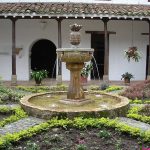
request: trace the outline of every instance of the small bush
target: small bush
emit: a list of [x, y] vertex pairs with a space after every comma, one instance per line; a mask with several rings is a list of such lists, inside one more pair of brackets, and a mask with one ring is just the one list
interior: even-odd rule
[[3, 101], [18, 101], [25, 95], [23, 94], [18, 92], [12, 89], [6, 87], [0, 86], [0, 99]]
[[108, 131], [104, 129], [104, 130], [99, 131], [98, 136], [101, 138], [110, 138], [111, 137], [111, 133]]
[[120, 86], [110, 86], [104, 91], [109, 92], [114, 91], [121, 90], [124, 88]]
[[149, 80], [142, 82], [131, 86], [128, 88], [122, 93], [120, 94], [123, 96], [128, 97], [128, 98], [133, 100], [136, 99], [145, 99], [150, 98], [150, 80]]
[[150, 105], [145, 105], [141, 110], [139, 113], [146, 116], [150, 116]]
[[2, 84], [2, 77], [0, 75], [0, 87]]
[[109, 83], [105, 82], [103, 82], [100, 86], [100, 90], [105, 90], [109, 87]]

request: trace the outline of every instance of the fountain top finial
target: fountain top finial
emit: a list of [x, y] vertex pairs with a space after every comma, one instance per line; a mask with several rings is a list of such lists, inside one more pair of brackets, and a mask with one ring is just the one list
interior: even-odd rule
[[82, 27], [82, 25], [79, 25], [75, 23], [71, 25], [70, 26], [71, 31], [73, 31], [78, 32]]

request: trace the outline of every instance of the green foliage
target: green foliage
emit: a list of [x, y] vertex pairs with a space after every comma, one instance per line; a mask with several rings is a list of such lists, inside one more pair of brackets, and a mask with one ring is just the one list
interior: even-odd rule
[[130, 100], [130, 104], [150, 104], [150, 100], [144, 100], [137, 99], [133, 100]]
[[29, 150], [40, 150], [40, 148], [36, 143], [29, 141], [28, 141], [26, 145], [26, 149]]
[[140, 113], [141, 115], [150, 116], [150, 105], [144, 105], [141, 110]]
[[54, 86], [52, 86], [50, 87], [50, 91], [67, 91], [68, 87], [66, 85], [62, 84]]
[[127, 79], [125, 78], [130, 79], [134, 78], [134, 76], [130, 73], [127, 72], [121, 75], [121, 77], [122, 75], [121, 80], [123, 79]]
[[114, 86], [116, 85], [112, 86], [109, 86], [105, 91], [105, 92], [109, 92], [113, 91], [122, 90], [124, 88], [120, 86]]
[[3, 101], [18, 101], [25, 95], [23, 94], [18, 92], [13, 89], [8, 88], [6, 87], [0, 86], [0, 99]]
[[4, 119], [1, 121], [0, 122], [0, 127], [2, 127], [9, 123], [11, 123], [21, 119], [27, 117], [26, 111], [25, 113], [21, 108], [16, 108], [12, 109], [8, 110], [10, 109], [3, 107], [5, 108], [1, 109], [4, 113], [4, 111], [7, 112], [12, 111], [15, 113], [9, 117]]
[[148, 123], [150, 124], [150, 116], [142, 115], [138, 113], [144, 108], [141, 107], [135, 106], [131, 108], [128, 112], [127, 117], [135, 119], [143, 122]]
[[140, 137], [143, 141], [150, 142], [150, 131], [142, 131], [138, 128], [137, 128], [130, 126], [127, 125], [123, 123], [120, 123], [117, 119], [101, 118], [94, 118], [84, 119], [80, 117], [78, 117], [73, 120], [65, 119], [58, 120], [57, 118], [54, 118], [48, 121], [32, 127], [28, 129], [20, 131], [20, 132], [12, 134], [8, 134], [0, 138], [0, 148], [4, 148], [8, 142], [14, 142], [20, 140], [20, 139], [30, 137], [36, 134], [49, 129], [49, 128], [56, 127], [66, 127], [64, 128], [71, 127], [81, 128], [92, 127], [97, 127], [102, 126], [114, 128], [119, 131], [122, 132], [124, 132], [137, 137]]
[[117, 140], [115, 144], [116, 150], [123, 150], [121, 148], [122, 142], [120, 138], [119, 140]]
[[2, 106], [4, 107], [0, 107], [0, 113], [5, 114], [6, 114], [10, 113], [14, 110], [6, 106]]
[[66, 91], [67, 90], [67, 86], [63, 84], [59, 85], [47, 87], [49, 86], [17, 86], [16, 89], [28, 92], [33, 93], [41, 93], [53, 91]]
[[136, 62], [137, 62], [141, 59], [141, 55], [137, 48], [138, 47], [133, 46], [131, 47], [130, 47], [126, 50], [125, 51], [125, 56], [127, 59], [129, 63], [131, 58], [133, 60]]
[[100, 130], [98, 134], [98, 137], [103, 138], [110, 138], [111, 137], [111, 133], [108, 131], [104, 129], [105, 130]]
[[79, 150], [87, 150], [87, 146], [83, 144], [78, 144], [77, 146], [76, 144], [76, 149]]
[[2, 84], [2, 77], [0, 75], [0, 87]]
[[129, 100], [130, 102], [130, 104], [142, 104], [144, 102], [141, 100], [135, 99], [137, 100]]
[[91, 63], [87, 64], [86, 63], [81, 71], [81, 76], [86, 77], [88, 77], [91, 72], [91, 71], [93, 68], [93, 64]]
[[32, 78], [36, 81], [42, 81], [43, 79], [48, 77], [48, 71], [46, 70], [34, 70], [36, 71], [32, 71], [31, 74], [31, 78]]
[[47, 86], [17, 86], [16, 89], [21, 90], [26, 92], [35, 93], [40, 93], [47, 92], [51, 89]]

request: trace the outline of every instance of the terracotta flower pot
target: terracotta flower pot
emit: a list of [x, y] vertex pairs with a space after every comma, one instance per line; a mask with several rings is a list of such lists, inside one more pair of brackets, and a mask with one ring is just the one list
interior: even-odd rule
[[85, 77], [81, 76], [81, 83], [87, 83], [87, 77]]
[[130, 79], [128, 78], [124, 78], [124, 81], [125, 85], [129, 85], [130, 83]]
[[41, 85], [42, 81], [41, 83], [41, 80], [35, 80], [35, 82], [37, 86]]

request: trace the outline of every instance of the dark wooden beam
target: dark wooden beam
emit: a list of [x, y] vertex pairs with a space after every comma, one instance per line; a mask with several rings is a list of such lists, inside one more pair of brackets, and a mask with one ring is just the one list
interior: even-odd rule
[[17, 85], [17, 81], [16, 68], [16, 19], [12, 18], [14, 19], [11, 19], [12, 23], [12, 71], [11, 84], [12, 86], [16, 86]]
[[[148, 69], [148, 79], [150, 79], [150, 58], [149, 56]], [[149, 54], [150, 52], [150, 21], [148, 21], [149, 27]], [[150, 54], [149, 55], [150, 57]]]
[[16, 35], [15, 32], [16, 34], [16, 29], [15, 25], [16, 23], [16, 19], [11, 19], [12, 21], [12, 75], [16, 75]]
[[141, 35], [149, 35], [149, 33], [141, 33]]
[[108, 43], [109, 45], [108, 40], [108, 36], [107, 23], [109, 20], [107, 19], [103, 19], [104, 27], [104, 41], [105, 45], [104, 43], [105, 47], [104, 56], [104, 77], [108, 76], [106, 77], [108, 77], [109, 67], [109, 47]]
[[[103, 31], [85, 31], [85, 33], [90, 34], [105, 34], [105, 32]], [[112, 31], [107, 31], [107, 34], [116, 34], [116, 32]]]
[[[61, 48], [62, 46], [62, 42], [61, 29], [61, 23], [62, 19], [57, 19], [58, 25], [58, 48]], [[59, 58], [58, 60], [58, 75], [62, 75], [62, 64]]]

